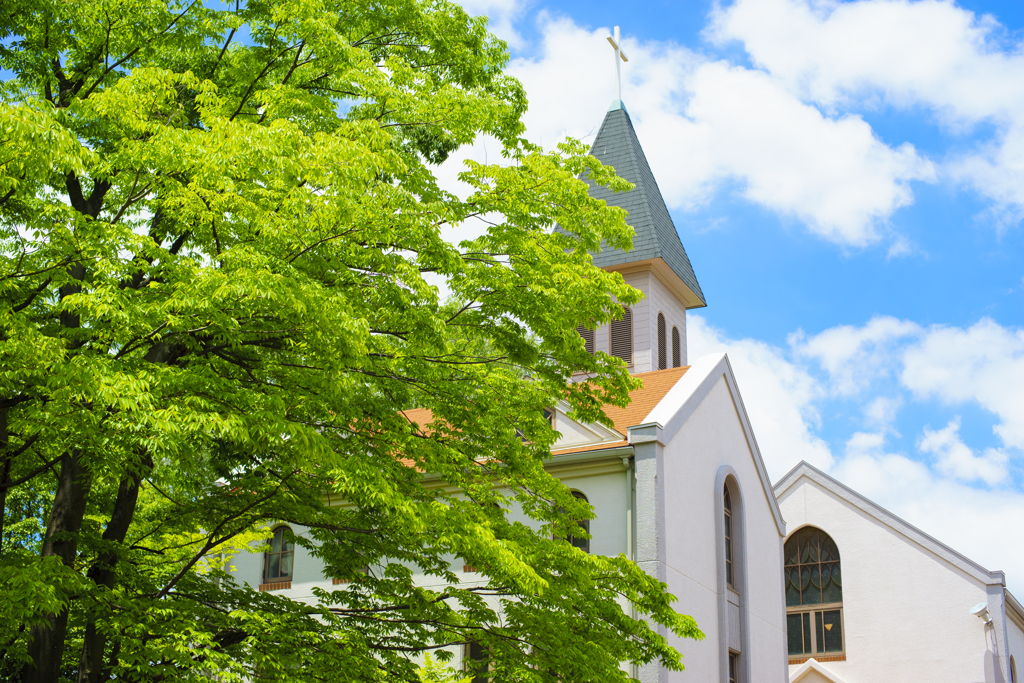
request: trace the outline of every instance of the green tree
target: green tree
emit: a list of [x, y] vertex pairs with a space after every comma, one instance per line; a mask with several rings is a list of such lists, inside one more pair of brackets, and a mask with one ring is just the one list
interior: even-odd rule
[[[479, 20], [443, 0], [7, 0], [0, 15], [0, 65], [11, 77], [0, 85], [0, 619], [0, 676], [23, 681], [297, 680], [415, 681], [419, 654], [470, 641], [482, 644], [500, 680], [622, 680], [621, 662], [682, 663], [658, 630], [699, 638], [694, 621], [675, 612], [663, 586], [623, 558], [586, 556], [556, 538], [589, 512], [541, 468], [554, 435], [541, 416], [543, 407], [565, 399], [581, 419], [602, 419], [603, 403], [622, 404], [634, 383], [619, 360], [586, 354], [575, 328], [584, 321], [604, 322], [639, 296], [617, 276], [593, 267], [589, 254], [603, 242], [626, 248], [632, 236], [621, 211], [589, 198], [581, 173], [620, 190], [628, 186], [573, 142], [546, 153], [522, 139], [523, 88], [502, 72], [508, 53]], [[309, 527], [305, 543], [335, 577], [360, 578], [347, 590], [319, 593], [311, 606], [234, 584], [224, 569], [232, 554], [263, 537], [268, 519]], [[484, 133], [504, 144], [505, 165], [468, 165], [461, 176], [473, 189], [464, 200], [439, 188], [432, 166]], [[445, 239], [452, 227], [486, 216], [491, 223], [483, 237], [454, 245]], [[450, 565], [452, 555], [487, 570], [483, 587], [459, 585]], [[452, 587], [433, 591], [414, 585], [411, 566], [448, 581]], [[413, 424], [402, 409], [430, 408], [432, 424]], [[505, 518], [511, 504], [536, 520], [530, 528]], [[567, 382], [580, 370], [595, 374], [591, 384]], [[452, 297], [441, 299], [436, 281], [445, 281]]]

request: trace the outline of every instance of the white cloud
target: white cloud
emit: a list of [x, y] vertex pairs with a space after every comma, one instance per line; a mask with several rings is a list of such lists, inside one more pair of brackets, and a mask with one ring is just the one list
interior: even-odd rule
[[790, 343], [801, 356], [815, 359], [829, 374], [833, 391], [840, 395], [851, 395], [863, 390], [874, 380], [893, 371], [895, 344], [910, 335], [917, 335], [921, 328], [910, 321], [902, 321], [890, 316], [872, 318], [865, 326], [842, 325], [828, 329], [806, 340], [800, 333], [790, 337]]
[[[1003, 341], [1005, 352], [986, 362], [1003, 363], [991, 373], [996, 376], [1009, 371], [1018, 334], [985, 320], [970, 328], [929, 328], [892, 318], [876, 318], [861, 326], [840, 326], [813, 336], [793, 335], [790, 344], [782, 347], [751, 339], [732, 339], [697, 315], [688, 316], [688, 355], [692, 359], [707, 353], [727, 351], [771, 479], [776, 480], [803, 458], [831, 474], [848, 486], [989, 569], [1006, 569], [1012, 586], [1024, 580], [1024, 547], [1004, 543], [1005, 528], [991, 523], [991, 519], [1024, 519], [1024, 494], [1014, 488], [1009, 476], [1014, 449], [973, 448], [964, 442], [958, 417], [939, 430], [925, 427], [907, 452], [897, 452], [886, 441], [900, 436], [895, 428], [897, 413], [910, 402], [934, 396], [914, 390], [903, 381], [911, 360], [920, 366], [914, 355], [954, 333], [983, 346], [980, 330]], [[836, 452], [820, 436], [822, 411], [832, 412], [838, 403], [860, 405], [866, 429], [853, 432]], [[978, 386], [952, 391], [964, 378], [920, 373], [936, 391], [947, 391], [950, 404], [978, 402]], [[866, 363], [878, 363], [887, 370], [866, 382], [856, 376], [856, 371]], [[926, 355], [929, 366], [957, 365], [954, 351]], [[952, 346], [963, 350], [969, 343], [958, 338]], [[1014, 419], [1024, 421], [1024, 409]]]
[[829, 469], [835, 462], [827, 444], [812, 431], [819, 420], [813, 401], [822, 395], [817, 381], [802, 368], [788, 361], [783, 350], [760, 341], [749, 339], [738, 340], [730, 339], [699, 316], [690, 314], [687, 318], [687, 335], [688, 357], [692, 360], [709, 353], [724, 352], [728, 353], [769, 477], [776, 480], [802, 459], [822, 469]]
[[855, 107], [875, 108], [882, 103], [902, 108], [921, 106], [931, 110], [938, 124], [955, 133], [969, 133], [980, 122], [992, 123], [999, 129], [995, 139], [949, 159], [942, 169], [948, 179], [971, 182], [980, 192], [1008, 207], [1016, 220], [1024, 205], [1024, 74], [1024, 55], [1021, 44], [1004, 45], [1002, 28], [990, 15], [978, 16], [950, 1], [865, 0], [838, 3], [832, 0], [739, 0], [715, 13], [706, 34], [718, 43], [740, 40], [754, 62], [801, 99], [832, 109]]
[[1011, 590], [1020, 593], [1024, 582], [1024, 546], [1006, 542], [1006, 527], [992, 520], [1024, 520], [1024, 496], [1019, 491], [973, 487], [954, 478], [935, 473], [924, 463], [899, 454], [886, 452], [884, 437], [879, 434], [857, 433], [849, 440], [842, 458], [831, 473], [849, 487], [990, 570], [1005, 570]]
[[870, 428], [874, 428], [883, 434], [889, 432], [900, 435], [892, 428], [899, 410], [903, 405], [904, 401], [900, 396], [893, 397], [879, 396], [872, 400], [864, 409], [865, 424]]
[[1006, 328], [986, 317], [969, 328], [947, 327], [931, 327], [919, 340], [908, 348], [903, 357], [902, 383], [920, 398], [937, 398], [951, 405], [973, 402], [1000, 418], [1000, 422], [994, 429], [1006, 447], [1024, 449], [1024, 330]]
[[1006, 479], [1008, 456], [1003, 452], [992, 448], [986, 449], [983, 455], [977, 456], [960, 438], [959, 433], [961, 420], [958, 415], [941, 430], [924, 429], [917, 446], [920, 451], [936, 456], [938, 469], [945, 474], [960, 480], [969, 482], [980, 479], [991, 486]]
[[524, 46], [524, 41], [521, 35], [516, 29], [514, 24], [522, 15], [528, 4], [526, 0], [461, 0], [457, 2], [471, 15], [477, 16], [482, 15], [488, 17], [488, 27], [491, 32], [508, 43], [510, 47], [517, 49]]
[[[691, 208], [706, 201], [726, 183], [740, 181], [743, 197], [780, 214], [801, 220], [816, 234], [841, 245], [863, 246], [880, 240], [879, 228], [895, 210], [912, 202], [909, 181], [934, 181], [934, 168], [907, 143], [894, 149], [884, 144], [858, 115], [830, 117], [800, 100], [766, 73], [707, 59], [679, 46], [654, 41], [639, 42], [627, 36], [622, 42], [631, 61], [624, 66], [623, 97], [667, 203], [674, 208]], [[605, 39], [607, 28], [587, 31], [569, 20], [542, 15], [540, 57], [515, 59], [509, 70], [525, 84], [532, 105], [525, 120], [530, 138], [550, 147], [567, 134], [586, 138], [595, 134], [608, 103], [614, 98], [613, 60]]]

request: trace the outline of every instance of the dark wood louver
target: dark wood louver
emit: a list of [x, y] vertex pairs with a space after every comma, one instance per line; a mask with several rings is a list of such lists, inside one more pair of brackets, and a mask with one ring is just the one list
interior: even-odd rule
[[624, 360], [628, 365], [632, 365], [633, 358], [632, 357], [633, 350], [632, 335], [632, 312], [630, 308], [624, 306], [622, 317], [611, 321], [610, 327], [611, 345], [611, 354]]
[[677, 327], [673, 327], [672, 334], [672, 351], [673, 363], [672, 367], [681, 367], [681, 358], [680, 337], [679, 332]]
[[657, 320], [658, 330], [657, 329], [658, 353], [658, 369], [662, 370], [667, 368], [667, 352], [666, 329], [666, 322], [663, 314], [659, 312]]
[[595, 333], [593, 329], [588, 329], [585, 325], [581, 325], [576, 329], [580, 335], [584, 340], [585, 344], [585, 349], [589, 354], [594, 355]]

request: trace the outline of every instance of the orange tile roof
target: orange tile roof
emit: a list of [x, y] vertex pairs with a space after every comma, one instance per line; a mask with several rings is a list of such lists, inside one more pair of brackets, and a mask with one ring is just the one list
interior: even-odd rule
[[[634, 375], [643, 381], [643, 387], [630, 392], [630, 403], [624, 408], [613, 406], [605, 406], [605, 413], [612, 421], [616, 431], [627, 437], [629, 427], [639, 425], [686, 372], [690, 366], [681, 367], [644, 373]], [[621, 447], [629, 444], [625, 438], [620, 441], [588, 445], [562, 449], [552, 451], [561, 455], [596, 450]], [[432, 422], [432, 413], [429, 409], [418, 408], [402, 411], [407, 418], [423, 427]]]
[[639, 425], [661, 400], [686, 372], [690, 366], [682, 367], [637, 374], [636, 377], [642, 380], [645, 385], [641, 388], [630, 392], [630, 402], [625, 409], [615, 406], [605, 406], [605, 413], [612, 421], [616, 430], [626, 437], [628, 427]]

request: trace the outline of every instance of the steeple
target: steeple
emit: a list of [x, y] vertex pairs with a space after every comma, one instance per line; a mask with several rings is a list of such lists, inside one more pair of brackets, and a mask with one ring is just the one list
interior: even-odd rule
[[604, 164], [613, 167], [618, 175], [635, 185], [630, 192], [616, 193], [589, 180], [591, 196], [605, 200], [608, 204], [626, 209], [630, 213], [627, 221], [635, 231], [632, 253], [604, 246], [594, 257], [594, 264], [607, 270], [619, 271], [645, 266], [654, 271], [673, 291], [687, 309], [705, 307], [706, 303], [690, 262], [668, 211], [657, 183], [647, 161], [627, 111], [620, 100], [615, 100], [607, 113], [590, 153]]

